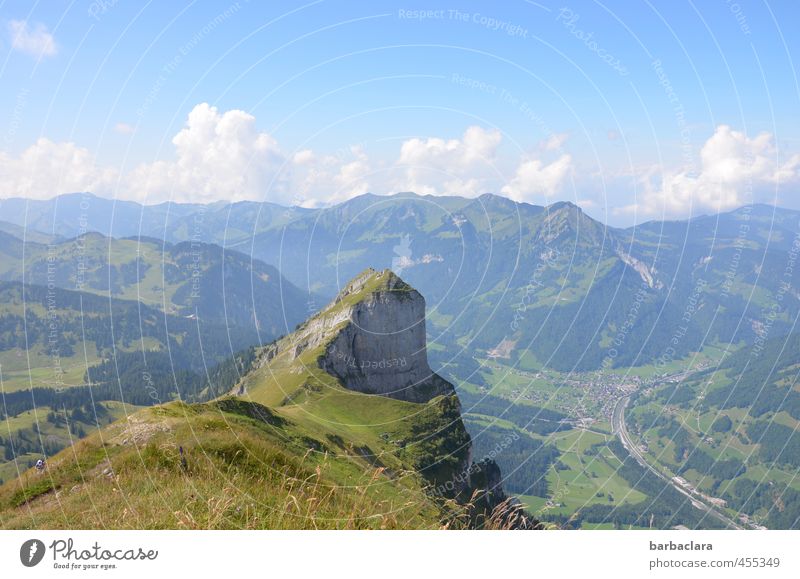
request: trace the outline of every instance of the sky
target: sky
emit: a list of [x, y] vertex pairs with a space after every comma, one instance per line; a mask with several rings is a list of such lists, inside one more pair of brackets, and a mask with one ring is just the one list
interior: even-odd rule
[[800, 3], [793, 1], [547, 1], [465, 2], [413, 1], [209, 2], [57, 1], [0, 3], [0, 197], [48, 198], [75, 190], [145, 203], [263, 200], [290, 205], [325, 206], [368, 192], [475, 196], [489, 192], [534, 204], [571, 200], [595, 218], [616, 225], [724, 211], [755, 201], [800, 209], [800, 85], [796, 68], [800, 42], [793, 30], [800, 21]]

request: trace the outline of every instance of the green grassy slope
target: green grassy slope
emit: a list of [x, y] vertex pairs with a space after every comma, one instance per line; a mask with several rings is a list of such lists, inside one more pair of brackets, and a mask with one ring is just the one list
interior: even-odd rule
[[45, 472], [28, 471], [19, 479], [0, 487], [0, 526], [7, 528], [367, 528], [434, 528], [442, 525], [442, 510], [422, 492], [423, 482], [417, 473], [398, 470], [390, 475], [385, 467], [374, 465], [349, 444], [311, 435], [306, 428], [256, 403], [227, 399], [203, 405], [172, 404], [144, 410], [83, 440], [51, 459]]
[[[293, 359], [285, 345], [293, 339], [292, 335], [278, 342], [279, 356], [267, 357], [274, 345], [262, 349], [262, 357], [232, 390], [240, 395], [227, 395], [208, 403], [173, 402], [141, 410], [91, 435], [51, 458], [44, 473], [31, 470], [0, 488], [0, 526], [11, 528], [425, 528], [495, 527], [510, 524], [508, 516], [489, 512], [491, 502], [471, 492], [493, 486], [488, 465], [472, 472], [470, 485], [447, 485], [465, 474], [470, 462], [471, 442], [462, 421], [458, 399], [453, 395], [439, 396], [425, 403], [414, 403], [352, 391], [319, 368], [317, 357], [337, 331], [333, 329], [318, 346]], [[379, 273], [360, 290], [331, 305], [329, 312], [387, 288], [379, 282]]]

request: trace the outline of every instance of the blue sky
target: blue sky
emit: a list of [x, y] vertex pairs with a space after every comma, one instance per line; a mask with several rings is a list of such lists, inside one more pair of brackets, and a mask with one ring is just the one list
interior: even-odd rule
[[796, 2], [523, 2], [251, 2], [141, 2], [97, 0], [69, 2], [4, 2], [1, 9], [0, 78], [0, 169], [6, 178], [0, 196], [49, 197], [75, 187], [94, 189], [99, 194], [148, 202], [252, 198], [310, 205], [334, 202], [367, 190], [380, 194], [411, 187], [431, 194], [496, 192], [536, 204], [566, 199], [581, 203], [589, 213], [614, 223], [724, 209], [755, 199], [797, 207], [798, 103]]

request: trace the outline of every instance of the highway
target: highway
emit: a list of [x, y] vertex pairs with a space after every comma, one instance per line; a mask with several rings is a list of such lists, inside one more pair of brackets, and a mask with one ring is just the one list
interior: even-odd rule
[[625, 409], [630, 401], [630, 396], [625, 396], [618, 401], [614, 408], [612, 416], [612, 428], [629, 454], [643, 467], [670, 485], [676, 490], [691, 500], [694, 507], [704, 511], [722, 522], [730, 528], [742, 530], [743, 527], [713, 506], [707, 503], [705, 499], [699, 495], [691, 492], [672, 480], [671, 476], [667, 475], [647, 461], [638, 447], [632, 440], [627, 430], [625, 422]]

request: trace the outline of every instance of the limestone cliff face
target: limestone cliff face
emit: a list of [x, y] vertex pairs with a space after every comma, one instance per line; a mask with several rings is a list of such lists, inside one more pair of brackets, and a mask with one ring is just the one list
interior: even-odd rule
[[318, 357], [319, 366], [338, 379], [346, 388], [364, 393], [380, 395], [411, 402], [426, 402], [437, 396], [454, 394], [453, 386], [431, 370], [427, 360], [425, 318], [425, 301], [422, 295], [404, 282], [390, 270], [379, 271], [367, 270], [348, 284], [331, 304], [292, 334], [292, 350], [295, 357], [312, 348], [325, 347]]

